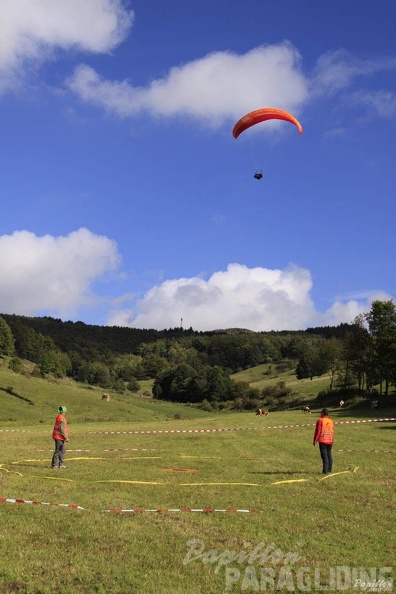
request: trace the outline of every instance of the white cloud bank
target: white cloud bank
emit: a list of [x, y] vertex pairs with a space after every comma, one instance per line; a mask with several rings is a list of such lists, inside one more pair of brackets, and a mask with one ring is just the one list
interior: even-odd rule
[[77, 50], [96, 53], [108, 52], [124, 39], [133, 21], [133, 12], [128, 11], [123, 0], [1, 0], [0, 5], [0, 92], [13, 87], [17, 84], [27, 64], [31, 65], [38, 64], [48, 59], [53, 59], [53, 52], [57, 50]]
[[[326, 313], [318, 313], [310, 296], [312, 284], [310, 271], [297, 266], [290, 266], [283, 270], [274, 270], [261, 267], [249, 268], [238, 263], [229, 264], [225, 271], [216, 272], [206, 280], [200, 276], [167, 280], [149, 290], [140, 301], [136, 302], [130, 297], [115, 297], [111, 302], [94, 293], [96, 284], [119, 271], [121, 260], [116, 243], [107, 237], [96, 235], [84, 227], [65, 236], [55, 237], [48, 235], [39, 237], [28, 231], [20, 231], [0, 237], [0, 312], [32, 316], [50, 315], [64, 319], [79, 319], [79, 311], [94, 311], [98, 304], [109, 309], [107, 325], [162, 329], [179, 326], [182, 317], [184, 327], [191, 327], [195, 330], [210, 330], [222, 328], [240, 327], [258, 331], [283, 330], [303, 330], [310, 326], [336, 325], [342, 322], [352, 322], [356, 315], [370, 310], [372, 299], [392, 299], [388, 294], [378, 293], [346, 301], [337, 300]], [[120, 308], [119, 303], [131, 303], [130, 308]]]
[[[263, 105], [276, 106], [298, 115], [307, 104], [321, 96], [331, 95], [347, 88], [358, 78], [367, 77], [384, 70], [396, 70], [396, 59], [381, 59], [374, 61], [359, 60], [342, 50], [329, 52], [319, 58], [311, 78], [302, 71], [302, 59], [297, 49], [287, 41], [277, 44], [260, 46], [242, 55], [231, 52], [213, 52], [201, 58], [171, 69], [165, 77], [151, 82], [145, 87], [135, 87], [129, 80], [119, 81], [104, 80], [91, 66], [80, 65], [66, 84], [83, 101], [100, 107], [121, 117], [132, 117], [142, 112], [158, 117], [188, 116], [196, 119], [207, 125], [218, 126], [231, 119], [235, 120], [247, 112]], [[374, 108], [378, 115], [390, 117], [395, 98], [392, 92], [380, 91], [370, 94], [363, 93], [359, 102], [355, 96], [354, 103]], [[263, 132], [278, 124], [273, 123], [260, 128]]]
[[388, 295], [381, 293], [371, 295], [363, 301], [351, 300], [345, 303], [338, 301], [326, 312], [322, 314], [316, 311], [310, 296], [312, 285], [311, 275], [308, 270], [293, 265], [284, 270], [274, 270], [258, 267], [251, 269], [239, 264], [230, 264], [225, 271], [214, 273], [208, 280], [198, 277], [168, 280], [149, 290], [142, 300], [132, 309], [114, 310], [107, 321], [109, 325], [162, 329], [179, 326], [182, 317], [184, 327], [191, 327], [195, 330], [210, 330], [237, 327], [260, 331], [283, 330], [302, 330], [314, 326], [337, 325], [343, 322], [351, 323], [357, 315], [370, 310], [372, 299], [391, 299]]
[[80, 66], [69, 81], [69, 87], [84, 101], [92, 103], [123, 117], [133, 116], [143, 111], [162, 117], [187, 116], [199, 119], [210, 125], [220, 125], [227, 119], [240, 117], [246, 112], [256, 108], [261, 105], [275, 105], [298, 113], [301, 105], [307, 100], [308, 90], [307, 82], [301, 71], [301, 58], [298, 52], [290, 43], [284, 43], [259, 47], [241, 55], [230, 52], [214, 52], [202, 58], [171, 69], [166, 77], [152, 81], [147, 87], [135, 87], [128, 81], [117, 82], [104, 80], [91, 67], [84, 65]]
[[0, 236], [0, 312], [32, 316], [47, 313], [61, 317], [72, 315], [83, 305], [87, 305], [96, 300], [92, 292], [92, 284], [119, 266], [120, 259], [115, 242], [106, 237], [95, 235], [86, 229], [82, 228], [66, 236], [56, 237], [48, 235], [39, 237], [29, 231], [17, 231], [10, 235]]
[[[166, 75], [139, 87], [133, 86], [133, 72], [127, 74], [128, 78], [121, 81], [107, 80], [86, 63], [78, 66], [68, 80], [67, 85], [79, 99], [122, 117], [133, 117], [144, 112], [154, 117], [168, 118], [179, 116], [190, 117], [208, 126], [218, 126], [240, 117], [248, 111], [264, 105], [281, 107], [298, 116], [304, 107], [321, 96], [334, 94], [348, 88], [358, 78], [369, 77], [381, 71], [396, 69], [395, 57], [361, 61], [343, 50], [330, 51], [319, 58], [311, 74], [304, 73], [302, 56], [290, 42], [285, 41], [277, 44], [259, 46], [243, 54], [227, 51], [216, 51], [189, 62], [171, 67]], [[126, 0], [0, 0], [0, 93], [10, 90], [23, 83], [25, 73], [35, 69], [46, 60], [56, 60], [62, 52], [107, 53], [115, 49], [127, 36], [134, 21], [134, 13]], [[396, 98], [393, 91], [382, 89], [366, 91], [357, 89], [353, 103], [385, 117], [393, 117]], [[266, 132], [280, 123], [272, 122], [259, 130]]]

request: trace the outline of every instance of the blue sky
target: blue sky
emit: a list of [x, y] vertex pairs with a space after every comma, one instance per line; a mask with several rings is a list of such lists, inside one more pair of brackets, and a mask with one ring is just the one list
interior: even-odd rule
[[[254, 330], [290, 330], [352, 321], [358, 313], [369, 311], [372, 299], [392, 299], [396, 295], [394, 231], [395, 224], [396, 150], [396, 6], [393, 0], [383, 0], [378, 12], [370, 1], [221, 0], [192, 3], [179, 0], [28, 0], [2, 0], [0, 4], [0, 312], [36, 316], [46, 315], [91, 324], [163, 329], [181, 325], [199, 330], [242, 326]], [[231, 136], [234, 123], [247, 112], [263, 107], [275, 107], [289, 111], [302, 122], [303, 136], [288, 122], [265, 122], [245, 131], [237, 140]], [[263, 180], [254, 180], [255, 170], [263, 170]]]

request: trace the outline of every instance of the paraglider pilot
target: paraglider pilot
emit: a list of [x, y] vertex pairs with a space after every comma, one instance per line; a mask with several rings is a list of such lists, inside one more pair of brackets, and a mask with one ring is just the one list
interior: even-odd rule
[[259, 180], [262, 179], [263, 175], [263, 173], [261, 172], [257, 172], [254, 174], [254, 178]]

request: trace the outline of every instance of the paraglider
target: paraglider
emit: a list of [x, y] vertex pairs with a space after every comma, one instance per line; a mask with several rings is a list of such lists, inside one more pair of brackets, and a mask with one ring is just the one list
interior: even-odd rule
[[[235, 125], [232, 132], [232, 133], [236, 140], [240, 134], [252, 126], [265, 121], [275, 119], [286, 121], [290, 122], [296, 126], [300, 134], [304, 133], [302, 127], [299, 121], [291, 114], [283, 110], [275, 108], [261, 108], [248, 113], [239, 120]], [[262, 179], [263, 175], [262, 171], [260, 172], [256, 171], [253, 177], [258, 180]]]
[[299, 121], [291, 114], [283, 110], [275, 108], [261, 108], [248, 113], [239, 120], [234, 126], [232, 134], [237, 139], [240, 134], [252, 126], [267, 120], [276, 119], [287, 121], [295, 125], [301, 135], [304, 132]]

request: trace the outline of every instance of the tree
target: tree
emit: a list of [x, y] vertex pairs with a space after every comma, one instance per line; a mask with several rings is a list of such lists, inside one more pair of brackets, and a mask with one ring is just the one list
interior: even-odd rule
[[330, 390], [333, 389], [336, 377], [341, 371], [343, 367], [343, 355], [341, 342], [337, 338], [333, 337], [323, 342], [319, 350], [318, 359], [323, 369], [322, 373], [328, 372], [330, 380]]
[[365, 316], [361, 314], [355, 318], [353, 325], [350, 326], [343, 339], [343, 346], [345, 362], [345, 374], [346, 378], [351, 374], [356, 377], [358, 384], [358, 389], [363, 390], [365, 377], [369, 376], [370, 360], [370, 336], [365, 323]]
[[394, 301], [381, 301], [377, 300], [372, 303], [371, 311], [365, 315], [367, 321], [371, 340], [374, 366], [377, 372], [380, 386], [380, 394], [383, 394], [383, 383], [385, 387], [385, 395], [389, 394], [389, 385], [392, 383], [395, 376], [396, 360], [396, 311]]
[[296, 368], [296, 373], [297, 379], [301, 379], [309, 377], [312, 380], [314, 376], [319, 376], [326, 372], [327, 368], [324, 361], [321, 356], [320, 353], [322, 346], [326, 341], [322, 340], [319, 347], [315, 347], [312, 345], [307, 345], [306, 349], [298, 364]]
[[204, 374], [206, 381], [205, 396], [208, 401], [223, 401], [228, 399], [231, 391], [231, 380], [228, 373], [225, 370], [218, 366], [213, 367], [207, 366], [204, 369]]
[[47, 375], [52, 375], [59, 378], [66, 376], [68, 370], [71, 366], [71, 362], [67, 354], [56, 351], [49, 351], [42, 354], [38, 366], [39, 371], [42, 376]]
[[14, 338], [10, 327], [7, 323], [1, 316], [0, 319], [0, 355], [4, 356], [11, 356], [15, 353]]
[[109, 388], [112, 384], [112, 380], [110, 372], [108, 368], [105, 364], [98, 362], [94, 362], [89, 366], [88, 381], [89, 385], [95, 385], [99, 386], [103, 388]]

